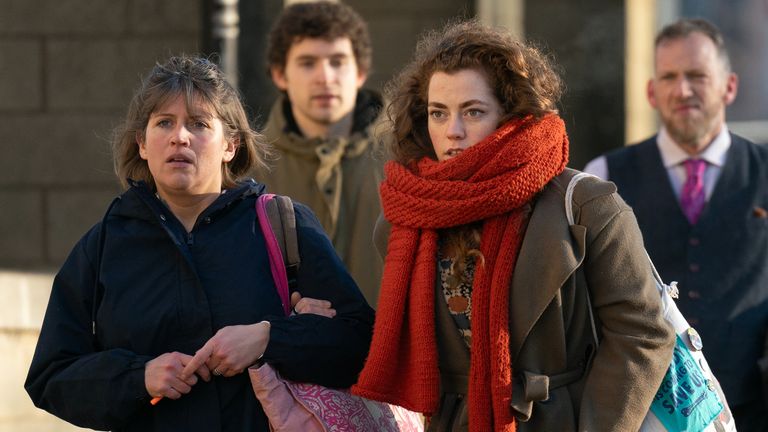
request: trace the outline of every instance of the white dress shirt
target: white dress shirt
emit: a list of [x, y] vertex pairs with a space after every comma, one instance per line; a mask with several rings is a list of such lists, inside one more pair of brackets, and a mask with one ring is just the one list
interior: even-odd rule
[[[686, 173], [683, 162], [691, 157], [675, 143], [664, 127], [659, 132], [656, 142], [660, 152], [662, 162], [667, 172], [675, 196], [679, 199], [682, 187], [686, 179]], [[727, 152], [731, 145], [731, 137], [727, 127], [724, 124], [722, 130], [697, 158], [708, 161], [704, 176], [704, 184], [707, 202], [711, 196], [718, 178], [726, 161]], [[591, 161], [585, 166], [584, 171], [604, 179], [610, 179], [606, 157], [600, 156]]]

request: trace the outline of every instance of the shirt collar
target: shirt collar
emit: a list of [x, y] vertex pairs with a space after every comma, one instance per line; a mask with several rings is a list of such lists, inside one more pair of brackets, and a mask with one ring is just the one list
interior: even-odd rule
[[[657, 143], [661, 156], [665, 168], [670, 168], [681, 164], [690, 157], [680, 146], [676, 144], [665, 127], [662, 127], [657, 137]], [[715, 166], [722, 167], [726, 159], [726, 154], [731, 145], [731, 137], [727, 125], [723, 124], [720, 132], [698, 157]]]

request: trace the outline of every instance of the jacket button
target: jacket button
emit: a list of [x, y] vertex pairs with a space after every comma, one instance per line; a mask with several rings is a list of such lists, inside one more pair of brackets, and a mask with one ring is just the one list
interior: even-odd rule
[[700, 240], [696, 237], [691, 237], [689, 240], [689, 245], [692, 246], [699, 246], [700, 244]]
[[701, 293], [695, 290], [689, 290], [687, 293], [688, 297], [691, 299], [700, 299], [701, 297]]
[[204, 220], [204, 223], [209, 224], [211, 223], [211, 219], [210, 217], [206, 217]]
[[699, 271], [700, 270], [700, 266], [699, 265], [695, 263], [691, 263], [689, 266], [689, 269], [690, 271], [695, 273]]
[[166, 218], [164, 214], [162, 214], [161, 213], [160, 218], [162, 221], [166, 221]]

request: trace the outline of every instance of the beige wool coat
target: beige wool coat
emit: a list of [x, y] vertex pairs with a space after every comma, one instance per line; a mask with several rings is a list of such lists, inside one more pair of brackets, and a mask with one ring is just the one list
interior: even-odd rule
[[[582, 180], [574, 192], [573, 203], [576, 225], [569, 226], [565, 215], [564, 202], [567, 184], [576, 171], [568, 169], [548, 183], [535, 200], [510, 286], [510, 349], [514, 382], [511, 409], [518, 420], [517, 431], [637, 431], [670, 363], [674, 344], [674, 332], [662, 316], [660, 299], [633, 212], [618, 195], [614, 184], [593, 178]], [[468, 416], [465, 396], [453, 393], [466, 393], [470, 354], [451, 321], [442, 294], [436, 286], [436, 324], [442, 385], [441, 407], [430, 423], [430, 431], [466, 431]], [[376, 241], [380, 251], [385, 249], [390, 225], [381, 219], [376, 231]], [[590, 296], [600, 342], [596, 350], [589, 315], [587, 292]]]

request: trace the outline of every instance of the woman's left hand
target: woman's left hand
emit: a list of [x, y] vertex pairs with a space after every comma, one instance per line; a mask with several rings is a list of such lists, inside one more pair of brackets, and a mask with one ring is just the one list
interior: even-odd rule
[[256, 324], [228, 326], [221, 329], [199, 350], [185, 367], [180, 376], [182, 380], [194, 374], [203, 364], [207, 366], [208, 371], [202, 368], [201, 378], [207, 381], [211, 378], [209, 371], [214, 375], [229, 377], [239, 374], [258, 360], [266, 349], [269, 339], [270, 324], [266, 320]]
[[336, 310], [332, 308], [332, 303], [326, 300], [315, 299], [307, 297], [303, 297], [297, 292], [293, 292], [291, 295], [291, 303], [294, 313], [299, 314], [314, 314], [324, 316], [328, 318], [333, 318], [336, 314]]

